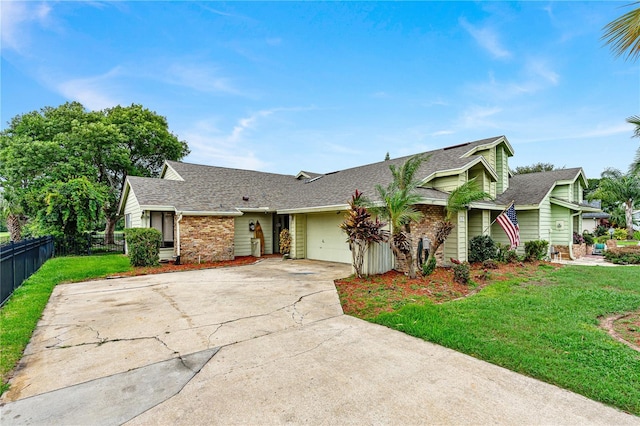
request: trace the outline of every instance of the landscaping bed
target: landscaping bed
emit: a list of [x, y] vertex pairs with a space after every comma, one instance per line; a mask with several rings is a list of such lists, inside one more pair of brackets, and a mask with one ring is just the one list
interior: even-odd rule
[[[142, 275], [155, 274], [173, 272], [178, 272], [194, 270], [218, 268], [222, 267], [239, 266], [252, 264], [261, 259], [251, 256], [239, 256], [232, 260], [224, 261], [195, 263], [193, 264], [182, 264], [176, 265], [173, 261], [162, 263], [158, 266], [136, 267], [129, 271], [123, 273], [119, 273], [117, 277], [137, 276]], [[277, 257], [281, 257], [281, 255], [276, 255]], [[108, 278], [114, 278], [112, 276]]]

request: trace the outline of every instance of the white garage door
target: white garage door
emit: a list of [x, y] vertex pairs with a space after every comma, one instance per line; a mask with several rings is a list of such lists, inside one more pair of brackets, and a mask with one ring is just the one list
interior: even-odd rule
[[328, 214], [309, 214], [307, 217], [307, 258], [309, 259], [329, 261], [345, 263], [351, 263], [351, 253], [346, 242], [346, 234], [339, 228], [339, 224], [344, 220], [343, 214], [330, 213]]

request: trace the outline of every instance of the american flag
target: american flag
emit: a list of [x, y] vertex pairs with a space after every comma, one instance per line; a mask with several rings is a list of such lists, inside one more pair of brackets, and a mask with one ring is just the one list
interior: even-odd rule
[[510, 249], [515, 249], [519, 245], [520, 241], [519, 232], [519, 227], [518, 222], [516, 217], [516, 213], [514, 203], [512, 203], [510, 207], [497, 217], [497, 221], [505, 231], [510, 241], [511, 245]]

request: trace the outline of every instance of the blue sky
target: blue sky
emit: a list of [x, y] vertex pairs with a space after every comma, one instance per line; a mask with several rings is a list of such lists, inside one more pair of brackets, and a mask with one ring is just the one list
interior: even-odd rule
[[90, 110], [139, 103], [168, 118], [170, 129], [191, 147], [187, 162], [294, 174], [301, 170], [327, 172], [382, 160], [388, 151], [392, 158], [497, 135], [506, 135], [517, 153], [510, 161], [511, 168], [541, 162], [570, 167], [583, 166], [589, 177], [597, 177], [606, 166], [627, 170], [639, 145], [626, 118], [640, 113], [640, 64], [617, 58], [601, 43], [602, 26], [629, 10], [625, 2], [319, 2], [306, 3], [290, 2], [2, 2], [1, 128], [15, 115], [76, 100]]

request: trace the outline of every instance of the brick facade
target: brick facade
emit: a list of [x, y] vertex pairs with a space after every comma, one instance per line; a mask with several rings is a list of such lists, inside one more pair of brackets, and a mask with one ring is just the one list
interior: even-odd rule
[[192, 263], [230, 260], [234, 260], [234, 217], [206, 216], [184, 216], [179, 223], [180, 231], [180, 251], [182, 263]]
[[[445, 214], [445, 210], [443, 206], [424, 205], [420, 205], [415, 207], [423, 214], [423, 218], [418, 222], [411, 223], [411, 237], [414, 254], [413, 252], [414, 261], [416, 261], [416, 256], [419, 239], [424, 236], [434, 242], [435, 228], [437, 222], [444, 220]], [[436, 260], [439, 267], [444, 263], [444, 245], [441, 245], [436, 254]], [[405, 272], [409, 270], [404, 259], [400, 259], [396, 269]]]

